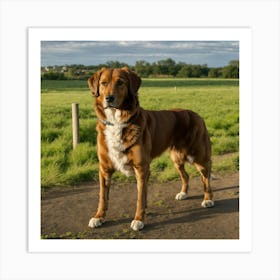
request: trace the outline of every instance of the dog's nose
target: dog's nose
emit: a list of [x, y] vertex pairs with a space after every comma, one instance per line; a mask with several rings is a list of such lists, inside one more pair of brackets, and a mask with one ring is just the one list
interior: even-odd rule
[[107, 97], [105, 98], [108, 103], [110, 103], [114, 101], [115, 97], [112, 95], [107, 95], [109, 96], [105, 96]]

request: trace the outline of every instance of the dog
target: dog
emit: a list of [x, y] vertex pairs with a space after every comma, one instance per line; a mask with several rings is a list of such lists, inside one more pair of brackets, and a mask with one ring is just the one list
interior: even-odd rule
[[170, 157], [179, 174], [182, 184], [180, 192], [174, 198], [180, 200], [186, 199], [189, 185], [189, 176], [184, 168], [185, 161], [195, 165], [201, 175], [204, 188], [204, 197], [201, 205], [206, 208], [214, 206], [213, 195], [210, 185], [211, 163], [211, 147], [209, 135], [203, 119], [196, 113], [190, 110], [179, 109], [158, 111], [149, 111], [140, 107], [138, 96], [138, 90], [141, 84], [141, 78], [127, 67], [113, 69], [103, 68], [91, 76], [87, 81], [91, 92], [95, 98], [94, 107], [98, 119], [97, 126], [97, 151], [99, 162], [99, 173], [100, 187], [98, 208], [96, 213], [90, 220], [88, 226], [92, 228], [99, 227], [104, 223], [108, 206], [109, 193], [112, 174], [117, 170], [128, 176], [135, 174], [137, 181], [137, 200], [135, 217], [131, 223], [131, 228], [136, 231], [143, 229], [147, 202], [147, 185], [150, 173], [150, 164], [153, 159], [163, 153], [166, 149], [170, 148]]

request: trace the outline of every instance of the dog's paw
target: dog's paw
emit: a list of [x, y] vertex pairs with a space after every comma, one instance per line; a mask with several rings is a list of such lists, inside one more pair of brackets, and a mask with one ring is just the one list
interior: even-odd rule
[[205, 208], [209, 208], [214, 206], [214, 201], [210, 200], [203, 200], [201, 204], [201, 206]]
[[102, 218], [91, 218], [89, 222], [88, 227], [93, 228], [99, 227], [100, 226], [104, 223], [104, 219]]
[[185, 200], [187, 197], [187, 193], [183, 192], [181, 192], [177, 194], [175, 198], [177, 200]]
[[134, 231], [138, 231], [142, 229], [143, 229], [144, 225], [144, 223], [142, 221], [138, 220], [133, 220], [131, 223], [131, 227]]

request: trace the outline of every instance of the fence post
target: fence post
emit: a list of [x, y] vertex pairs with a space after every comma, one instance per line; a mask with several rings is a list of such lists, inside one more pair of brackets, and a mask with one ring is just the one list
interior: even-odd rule
[[72, 103], [72, 125], [73, 143], [73, 149], [75, 149], [79, 142], [79, 104], [75, 103]]

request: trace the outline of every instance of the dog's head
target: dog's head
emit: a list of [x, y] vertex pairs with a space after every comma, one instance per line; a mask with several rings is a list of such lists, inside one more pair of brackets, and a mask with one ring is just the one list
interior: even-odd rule
[[104, 109], [109, 108], [123, 109], [127, 109], [135, 99], [138, 102], [137, 92], [141, 84], [141, 79], [132, 71], [126, 67], [122, 68], [118, 68], [114, 69], [107, 68], [103, 68], [94, 74], [88, 80], [88, 84], [90, 89], [92, 93], [98, 100], [102, 105]]

